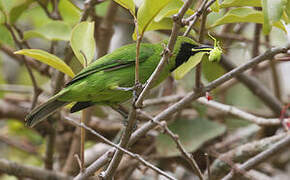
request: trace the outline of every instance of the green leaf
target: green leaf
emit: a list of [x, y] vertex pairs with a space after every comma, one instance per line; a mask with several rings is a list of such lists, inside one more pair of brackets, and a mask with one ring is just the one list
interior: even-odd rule
[[10, 45], [8, 46], [14, 47], [14, 41], [12, 36], [10, 32], [4, 25], [0, 25], [0, 44]]
[[250, 6], [253, 7], [261, 7], [261, 0], [225, 0], [220, 4], [220, 8], [236, 7]]
[[[170, 17], [175, 14], [178, 13], [179, 9], [181, 8], [184, 3], [182, 0], [171, 0], [158, 14], [154, 19], [154, 21], [158, 22], [162, 20], [162, 19], [166, 17]], [[194, 13], [194, 11], [190, 9], [187, 9], [189, 10], [185, 13], [190, 15]]]
[[[141, 6], [138, 11], [137, 16], [138, 27], [138, 31], [140, 35], [144, 33], [149, 25], [157, 15], [170, 1], [171, 0], [167, 0], [159, 1], [157, 4], [155, 0], [144, 0]], [[135, 30], [136, 32], [136, 29]]]
[[269, 34], [272, 28], [272, 25], [276, 22], [277, 22], [281, 19], [286, 3], [286, 1], [284, 0], [262, 0], [263, 13], [264, 17], [263, 32], [265, 34]]
[[220, 9], [219, 1], [217, 0], [210, 6], [210, 7], [212, 11], [218, 13]]
[[5, 15], [1, 10], [0, 12], [0, 24], [4, 24], [5, 22]]
[[206, 52], [199, 52], [197, 53], [193, 56], [190, 57], [188, 61], [184, 63], [175, 70], [173, 71], [173, 75], [176, 80], [182, 79], [185, 75], [199, 63], [202, 59], [204, 54], [206, 54]]
[[289, 19], [290, 17], [290, 0], [288, 0], [286, 6], [285, 11], [286, 9], [286, 13], [288, 17]]
[[133, 15], [131, 16], [135, 16], [135, 5], [133, 0], [114, 0], [115, 2], [119, 4], [123, 7], [129, 10], [129, 12]]
[[205, 78], [210, 82], [216, 79], [221, 76], [225, 73], [225, 71], [218, 62], [214, 61], [204, 60], [202, 60], [202, 72]]
[[251, 8], [236, 8], [227, 12], [224, 16], [217, 20], [214, 24], [210, 26], [211, 28], [214, 27], [224, 24], [242, 22], [250, 22], [259, 23], [263, 23], [263, 16], [261, 12], [253, 9]]
[[22, 15], [20, 16], [19, 21], [25, 24], [30, 24], [35, 28], [39, 28], [45, 25], [50, 22], [53, 22], [53, 20], [48, 17], [44, 11], [40, 6], [30, 7], [29, 11], [24, 11]]
[[52, 21], [37, 29], [24, 32], [24, 40], [26, 40], [32, 38], [41, 38], [46, 39], [52, 41], [59, 41], [57, 40], [69, 41], [72, 28], [66, 23], [62, 21]]
[[[226, 129], [224, 125], [202, 118], [195, 118], [197, 119], [189, 120], [179, 119], [175, 121], [169, 125], [169, 129], [174, 133], [178, 135], [181, 142], [185, 149], [189, 152], [193, 152], [199, 148], [203, 144], [209, 140], [221, 135], [225, 132]], [[158, 155], [162, 157], [171, 157], [180, 155], [180, 151], [176, 147], [176, 145], [172, 138], [165, 134], [160, 134], [156, 139], [157, 151]]]
[[[77, 58], [83, 65], [84, 66], [88, 65], [93, 59], [95, 55], [95, 49], [94, 30], [94, 23], [92, 22], [83, 22], [79, 24], [72, 30], [72, 32], [70, 40], [71, 46], [75, 55]], [[87, 59], [87, 63], [86, 61]]]
[[172, 25], [173, 23], [171, 18], [163, 18], [162, 20], [158, 22], [152, 21], [147, 28], [146, 31], [159, 30], [171, 29], [172, 27]]
[[11, 24], [15, 23], [24, 11], [28, 9], [29, 5], [34, 1], [30, 0], [24, 0], [26, 1], [22, 1], [24, 2], [20, 4], [17, 4], [10, 10], [9, 15], [10, 22]]
[[63, 20], [73, 26], [74, 25], [78, 23], [80, 19], [81, 15], [81, 10], [77, 7], [71, 2], [68, 0], [60, 0], [59, 4], [58, 5], [59, 11]]
[[18, 54], [25, 55], [40, 61], [51, 66], [52, 67], [70, 76], [70, 77], [74, 77], [75, 74], [73, 72], [70, 67], [61, 60], [61, 59], [54, 55], [42, 50], [38, 49], [23, 49], [13, 53]]
[[[260, 11], [255, 10], [251, 8], [241, 7], [243, 8], [236, 8], [229, 11], [222, 17], [215, 22], [214, 24], [210, 25], [209, 29], [220, 25], [231, 23], [246, 22], [258, 23], [263, 24], [264, 22], [264, 18], [262, 12]], [[284, 31], [286, 31], [285, 28], [281, 22], [274, 22], [273, 25], [283, 30]]]

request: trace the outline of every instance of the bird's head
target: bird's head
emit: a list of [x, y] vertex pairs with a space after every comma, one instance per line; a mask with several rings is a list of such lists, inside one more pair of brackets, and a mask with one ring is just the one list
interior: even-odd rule
[[215, 47], [208, 45], [203, 45], [198, 43], [191, 39], [187, 37], [182, 36], [178, 36], [177, 39], [176, 43], [174, 48], [173, 55], [171, 58], [175, 60], [175, 67], [170, 70], [173, 71], [178, 67], [189, 60], [189, 58], [199, 52], [209, 52]]

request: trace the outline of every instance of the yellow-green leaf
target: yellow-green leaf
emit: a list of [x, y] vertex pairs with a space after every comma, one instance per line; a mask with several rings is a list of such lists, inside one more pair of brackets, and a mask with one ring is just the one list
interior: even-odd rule
[[286, 3], [286, 1], [284, 0], [262, 0], [262, 5], [264, 18], [263, 31], [264, 34], [269, 34], [272, 28], [272, 25], [276, 22], [277, 22], [281, 19]]
[[253, 7], [261, 7], [261, 0], [225, 0], [220, 4], [220, 8], [236, 7], [250, 6]]
[[94, 30], [94, 23], [92, 22], [83, 22], [79, 24], [72, 30], [72, 32], [70, 40], [71, 46], [75, 55], [77, 58], [83, 65], [84, 66], [88, 65], [93, 59], [95, 55], [95, 49]]
[[[153, 20], [157, 15], [171, 0], [166, 0], [158, 1], [158, 3], [157, 4], [155, 0], [144, 0], [141, 6], [138, 11], [137, 15], [138, 29], [139, 34], [143, 34], [146, 30], [146, 29]], [[136, 32], [136, 29], [135, 30]]]
[[18, 54], [25, 55], [40, 61], [51, 66], [52, 67], [70, 76], [70, 77], [74, 77], [75, 74], [73, 72], [69, 66], [62, 61], [64, 60], [62, 60], [56, 56], [45, 51], [38, 49], [23, 49], [13, 53]]
[[[259, 23], [263, 25], [264, 21], [263, 13], [260, 11], [255, 10], [251, 8], [241, 7], [243, 8], [236, 8], [229, 11], [223, 16], [214, 23], [215, 24], [210, 25], [209, 29], [220, 25], [232, 23], [245, 22]], [[286, 31], [284, 26], [283, 25], [280, 21], [273, 23], [273, 25], [283, 30], [284, 31]]]
[[62, 20], [73, 26], [74, 25], [78, 23], [80, 19], [82, 11], [69, 0], [60, 0], [58, 4], [58, 8], [62, 18], [64, 19]]
[[[154, 19], [155, 22], [158, 22], [162, 20], [163, 18], [170, 17], [175, 14], [177, 14], [179, 10], [182, 6], [185, 3], [181, 0], [172, 0], [163, 8], [162, 9]], [[194, 13], [194, 11], [190, 9], [189, 8], [187, 12], [186, 13], [186, 14], [190, 14], [190, 15]]]
[[113, 0], [125, 8], [129, 10], [132, 15], [135, 16], [135, 5], [133, 0]]
[[176, 80], [182, 79], [185, 75], [199, 63], [202, 59], [204, 54], [206, 54], [206, 52], [199, 52], [195, 54], [196, 55], [190, 57], [188, 61], [180, 66], [175, 70], [173, 71], [173, 75]]
[[71, 28], [68, 24], [63, 21], [52, 21], [37, 29], [24, 32], [24, 40], [26, 40], [30, 38], [37, 38], [35, 37], [46, 39], [51, 41], [58, 40], [69, 41], [71, 32]]
[[286, 11], [286, 15], [287, 13], [288, 18], [290, 18], [290, 0], [288, 0], [286, 6], [286, 10], [285, 8]]
[[220, 9], [219, 1], [217, 0], [210, 6], [210, 7], [212, 11], [218, 13]]

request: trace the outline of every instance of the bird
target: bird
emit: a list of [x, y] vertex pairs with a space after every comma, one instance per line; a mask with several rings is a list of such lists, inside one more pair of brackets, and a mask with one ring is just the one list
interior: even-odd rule
[[[107, 105], [111, 106], [120, 104], [128, 100], [132, 97], [131, 87], [133, 87], [135, 83], [135, 71], [136, 49], [136, 43], [123, 46], [116, 50], [98, 59], [83, 69], [68, 82], [62, 90], [52, 97], [46, 102], [33, 109], [25, 118], [26, 126], [32, 127], [44, 120], [60, 108], [73, 102], [76, 102], [69, 111], [73, 113], [94, 105]], [[178, 36], [173, 50], [169, 59], [166, 63], [160, 75], [152, 87], [154, 87], [161, 83], [164, 80], [176, 69], [181, 65], [189, 60], [189, 58], [199, 52], [209, 52], [212, 48], [212, 46], [200, 44], [188, 37]], [[165, 46], [169, 42], [166, 40], [156, 44], [144, 43], [140, 43], [139, 60], [139, 80], [143, 85], [149, 78], [159, 63]]]

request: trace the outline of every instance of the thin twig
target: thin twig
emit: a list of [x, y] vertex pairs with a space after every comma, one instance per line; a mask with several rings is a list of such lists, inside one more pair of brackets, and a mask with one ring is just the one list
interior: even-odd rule
[[208, 176], [207, 175], [207, 180], [211, 180], [211, 176], [209, 175], [211, 175], [210, 168], [210, 159], [208, 153], [205, 153], [206, 161], [206, 168], [207, 172], [206, 172]]
[[[251, 76], [244, 73], [239, 73], [236, 78], [251, 90], [256, 96], [260, 98], [260, 100], [264, 102], [266, 106], [268, 106], [276, 115], [280, 115], [280, 113], [283, 107], [282, 103], [260, 82], [255, 78]], [[228, 58], [224, 57], [223, 57], [220, 63], [227, 71], [230, 71], [236, 68], [236, 67]], [[271, 56], [267, 58], [271, 60], [272, 60], [273, 56]], [[258, 56], [252, 59], [257, 59]], [[266, 54], [267, 52], [263, 53]]]
[[[199, 62], [196, 67], [195, 70], [195, 88], [194, 86], [195, 90], [196, 90], [200, 89], [203, 85], [201, 81], [202, 69], [202, 62]], [[200, 28], [198, 42], [202, 44], [204, 40], [205, 28], [207, 16], [206, 9], [202, 12], [201, 28], [200, 26]]]
[[[31, 105], [31, 109], [33, 109], [36, 105], [38, 97], [40, 94], [42, 90], [38, 87], [36, 80], [32, 71], [27, 61], [25, 56], [21, 56], [22, 59], [27, 70], [33, 85], [33, 90], [34, 90], [32, 103]], [[13, 39], [17, 45], [19, 49], [21, 49], [23, 48], [23, 44], [21, 42], [17, 37], [21, 37], [23, 36], [21, 32], [20, 32], [18, 28], [16, 31], [13, 31], [13, 30], [12, 26], [6, 23], [5, 22], [5, 27], [9, 30], [13, 38]], [[18, 36], [14, 33], [17, 32], [19, 33]], [[23, 43], [25, 42], [24, 40]]]
[[[280, 81], [279, 75], [277, 71], [277, 66], [275, 65], [277, 65], [276, 61], [271, 61], [269, 62], [270, 66], [272, 75], [273, 83], [273, 84], [275, 95], [278, 99], [279, 100], [281, 101], [281, 88], [280, 83], [279, 79]], [[270, 39], [269, 35], [266, 35], [265, 38], [267, 46], [266, 47], [270, 48]]]
[[[76, 126], [81, 127], [85, 129], [97, 137], [103, 142], [119, 150], [133, 158], [137, 160], [145, 166], [166, 177], [169, 179], [175, 179], [175, 178], [169, 175], [158, 168], [145, 160], [139, 155], [131, 152], [113, 143], [109, 140], [104, 137], [89, 127], [84, 124], [79, 123], [75, 121], [69, 117], [66, 117], [65, 120], [75, 125]], [[84, 177], [79, 176], [75, 178], [75, 180], [79, 180], [84, 179], [90, 176]]]
[[174, 134], [168, 127], [166, 121], [158, 122], [160, 121], [154, 121], [154, 118], [152, 117], [148, 114], [141, 110], [137, 112], [139, 112], [148, 118], [151, 122], [156, 123], [154, 124], [161, 126], [164, 131], [164, 133], [168, 134], [173, 140], [175, 142], [178, 149], [181, 153], [182, 155], [185, 159], [190, 165], [193, 170], [198, 176], [201, 180], [205, 179], [204, 178], [199, 167], [198, 166], [191, 154], [187, 152], [181, 143], [177, 134]]
[[[240, 163], [264, 151], [272, 146], [275, 142], [279, 141], [284, 138], [287, 137], [287, 133], [283, 133], [276, 135], [262, 139], [250, 142], [234, 148], [227, 152], [219, 155], [217, 159], [212, 163], [211, 168], [211, 175], [212, 179], [221, 179], [229, 170], [228, 165], [235, 169], [243, 174], [244, 174], [245, 170], [239, 169], [237, 167], [234, 163]], [[215, 150], [212, 150], [209, 152], [215, 154]]]
[[190, 32], [197, 20], [203, 13], [206, 10], [204, 9], [206, 4], [208, 0], [204, 0], [197, 11], [191, 16], [188, 18], [182, 23], [187, 24], [189, 23], [189, 25], [184, 34], [182, 35], [184, 36], [188, 36]]
[[272, 119], [268, 119], [260, 117], [255, 116], [251, 114], [241, 110], [233, 106], [226, 105], [212, 100], [209, 101], [205, 98], [202, 97], [198, 99], [197, 102], [213, 108], [217, 109], [221, 111], [238, 117], [261, 126], [274, 126], [281, 125], [282, 121], [278, 118]]
[[108, 50], [110, 46], [111, 39], [114, 32], [113, 26], [114, 22], [118, 9], [118, 5], [115, 1], [111, 0], [108, 6], [107, 13], [99, 26], [98, 33], [97, 45], [98, 49], [98, 57], [101, 57], [107, 54]]
[[[260, 153], [247, 161], [238, 167], [239, 171], [240, 170], [246, 171], [251, 169], [262, 162], [263, 162], [269, 158], [277, 153], [282, 151], [283, 149], [284, 148], [290, 145], [290, 135], [288, 132], [288, 136], [287, 136], [278, 142], [273, 145], [268, 149]], [[228, 180], [233, 179], [235, 175], [233, 171], [232, 171], [221, 180]]]

